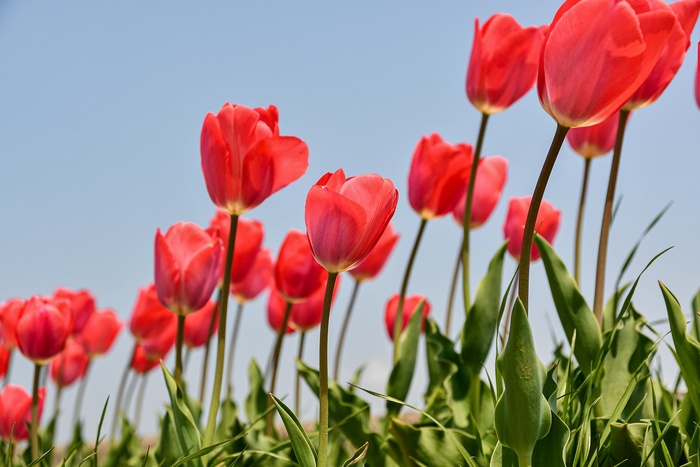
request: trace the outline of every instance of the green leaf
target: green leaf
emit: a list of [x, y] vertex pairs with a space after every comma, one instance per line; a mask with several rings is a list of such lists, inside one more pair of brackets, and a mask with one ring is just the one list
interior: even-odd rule
[[[161, 361], [161, 365], [171, 402], [171, 408], [176, 437], [180, 455], [186, 455], [199, 450], [201, 446], [201, 437], [192, 414], [185, 401], [186, 396], [170, 374], [164, 364]], [[196, 459], [191, 462], [191, 465], [198, 466], [202, 465], [200, 459]]]
[[309, 438], [294, 413], [280, 400], [275, 395], [270, 394], [287, 431], [293, 449], [300, 466], [301, 467], [315, 467], [317, 463], [317, 455]]
[[696, 340], [700, 341], [700, 289], [694, 297], [692, 301], [692, 313], [693, 311], [692, 321], [693, 325], [690, 333]]
[[495, 424], [499, 442], [517, 452], [520, 467], [528, 467], [532, 465], [532, 456], [536, 443], [548, 433], [552, 423], [549, 405], [543, 394], [546, 375], [544, 366], [536, 355], [532, 333], [526, 313], [521, 301], [517, 299], [513, 309], [508, 340], [503, 351], [496, 361], [504, 383], [504, 390], [497, 402], [495, 409]]
[[432, 467], [453, 467], [462, 463], [462, 455], [455, 443], [451, 443], [447, 432], [462, 445], [466, 444], [470, 441], [467, 433], [459, 430], [451, 429], [443, 430], [437, 427], [432, 426], [416, 427], [396, 419], [392, 419], [389, 431], [396, 441], [399, 449], [392, 451], [398, 458], [393, 459], [401, 466], [417, 465], [413, 462], [418, 462], [418, 465], [428, 465]]
[[264, 386], [264, 378], [260, 369], [255, 359], [252, 359], [248, 367], [248, 371], [250, 391], [245, 401], [244, 409], [247, 419], [250, 421], [257, 419], [266, 411], [268, 396]]
[[576, 331], [576, 345], [574, 353], [581, 369], [584, 374], [589, 375], [602, 345], [601, 330], [595, 317], [578, 289], [575, 281], [568, 272], [563, 262], [557, 255], [549, 243], [542, 236], [536, 235], [535, 241], [539, 250], [544, 264], [554, 303], [562, 325], [570, 343]]
[[[387, 385], [387, 395], [395, 398], [401, 400], [405, 399], [409, 391], [415, 368], [418, 345], [418, 341], [420, 336], [424, 302], [421, 302], [411, 316], [408, 325], [401, 333], [399, 339], [399, 359], [396, 363], [390, 375]], [[390, 402], [387, 402], [387, 416], [394, 416], [398, 414], [401, 406]]]
[[357, 449], [353, 455], [346, 461], [341, 465], [344, 467], [348, 467], [352, 465], [357, 465], [358, 467], [362, 467], [364, 464], [363, 460], [367, 454], [368, 448], [368, 443], [365, 443]]

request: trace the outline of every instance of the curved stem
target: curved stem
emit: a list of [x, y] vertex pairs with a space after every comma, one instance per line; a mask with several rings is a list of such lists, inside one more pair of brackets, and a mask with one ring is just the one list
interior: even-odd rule
[[454, 297], [456, 290], [462, 258], [462, 248], [460, 245], [460, 249], [458, 253], [456, 263], [454, 269], [449, 293], [445, 325], [444, 335], [449, 337], [450, 331], [451, 317], [452, 311], [454, 304]]
[[182, 369], [183, 365], [182, 356], [182, 350], [184, 335], [185, 316], [178, 314], [177, 317], [177, 329], [176, 350], [176, 354], [175, 381], [178, 386], [182, 386]]
[[574, 279], [580, 290], [581, 283], [580, 280], [581, 259], [580, 261], [581, 253], [581, 247], [582, 231], [585, 203], [586, 199], [589, 175], [591, 159], [585, 157], [584, 171], [579, 204], [577, 219], [575, 238], [574, 272]]
[[130, 358], [128, 360], [121, 377], [116, 400], [110, 435], [110, 440], [114, 440], [119, 420], [119, 416], [120, 412], [123, 395], [127, 380], [136, 352], [137, 344], [135, 343], [132, 350]]
[[[295, 389], [295, 413], [298, 417], [300, 413], [300, 380], [301, 380], [298, 368], [296, 372]], [[297, 357], [298, 361], [302, 361], [305, 339], [306, 335], [306, 331], [302, 331], [300, 335]]]
[[[274, 394], [276, 385], [278, 365], [282, 347], [282, 345], [288, 324], [292, 306], [292, 302], [287, 302], [286, 304], [284, 316], [278, 332], [272, 359], [272, 373], [269, 393]], [[268, 436], [272, 436], [274, 432], [274, 428], [273, 423], [275, 412], [270, 410], [267, 415], [267, 428], [266, 432]], [[268, 398], [267, 408], [271, 407], [272, 403], [272, 399]]]
[[526, 311], [528, 310], [529, 278], [532, 246], [538, 212], [546, 187], [549, 178], [557, 157], [569, 128], [561, 125], [557, 124], [557, 128], [548, 153], [542, 168], [534, 191], [532, 197], [523, 233], [523, 240], [519, 266], [519, 296]]
[[72, 426], [76, 426], [80, 418], [87, 382], [92, 362], [92, 358], [89, 361], [82, 379], [81, 380], [76, 398], [76, 406], [73, 413]]
[[230, 227], [226, 257], [223, 282], [223, 289], [221, 297], [221, 304], [219, 312], [219, 331], [217, 335], [217, 356], [212, 394], [204, 439], [204, 447], [210, 446], [213, 441], [219, 407], [224, 365], [227, 310], [230, 286], [230, 282], [233, 260], [233, 256], [239, 215], [233, 213], [230, 217]]
[[394, 325], [394, 337], [393, 360], [394, 364], [399, 360], [399, 340], [401, 332], [403, 328], [403, 308], [404, 300], [406, 295], [410, 276], [417, 253], [420, 242], [427, 224], [427, 220], [422, 218], [417, 235], [410, 255], [401, 286]]
[[354, 306], [360, 285], [360, 281], [356, 280], [353, 289], [349, 303], [346, 311], [338, 341], [334, 365], [334, 374], [333, 378], [336, 382], [339, 377], [339, 373], [342, 350], [350, 319]]
[[238, 303], [237, 307], [236, 316], [233, 327], [229, 349], [226, 378], [228, 399], [232, 396], [233, 388], [233, 367], [235, 351], [235, 348], [239, 331], [243, 307], [243, 303]]
[[334, 288], [338, 272], [329, 273], [326, 287], [320, 333], [319, 362], [319, 400], [320, 404], [319, 427], [318, 462], [318, 467], [326, 467], [328, 462], [327, 456], [328, 448], [328, 431], [329, 423], [328, 419], [329, 415], [328, 404], [328, 354], [327, 356], [328, 340], [329, 316]]
[[38, 459], [39, 455], [38, 421], [38, 399], [39, 385], [41, 369], [41, 365], [35, 364], [34, 368], [33, 387], [32, 397], [31, 416], [30, 434], [31, 450], [31, 459], [34, 460]]
[[610, 175], [603, 213], [599, 243], [595, 285], [594, 306], [594, 312], [599, 324], [602, 324], [602, 317], [604, 293], [605, 271], [610, 227], [615, 193], [624, 136], [627, 121], [630, 111], [624, 109], [620, 111], [619, 118], [618, 129], [614, 149]]
[[216, 301], [217, 310], [213, 313], [209, 324], [202, 366], [202, 371], [200, 383], [200, 392], [199, 401], [201, 407], [203, 405], [204, 395], [206, 388], [206, 384], [211, 343], [211, 338], [213, 334], [217, 316], [221, 307], [222, 287], [221, 285], [218, 289]]
[[482, 113], [482, 117], [473, 158], [469, 181], [467, 187], [465, 207], [463, 222], [463, 238], [461, 250], [461, 257], [463, 273], [462, 277], [463, 281], [463, 298], [465, 317], [471, 305], [470, 288], [469, 279], [470, 281], [469, 265], [471, 217], [477, 171], [478, 165], [480, 158], [484, 137], [489, 116], [487, 113]]

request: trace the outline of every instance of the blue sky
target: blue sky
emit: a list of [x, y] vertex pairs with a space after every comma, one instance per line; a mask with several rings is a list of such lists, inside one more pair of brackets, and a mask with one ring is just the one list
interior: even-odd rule
[[[199, 135], [204, 115], [228, 102], [252, 106], [278, 105], [281, 133], [303, 138], [311, 148], [308, 174], [248, 214], [266, 224], [265, 245], [276, 252], [288, 228], [303, 229], [303, 203], [309, 187], [324, 173], [342, 167], [348, 175], [375, 172], [394, 180], [401, 194], [394, 222], [403, 237], [381, 278], [362, 287], [344, 359], [346, 380], [359, 365], [368, 364], [363, 385], [382, 391], [392, 351], [383, 326], [384, 303], [397, 289], [419, 221], [407, 203], [406, 182], [413, 149], [421, 136], [437, 130], [448, 142], [475, 142], [480, 115], [465, 98], [464, 83], [476, 16], [483, 20], [500, 11], [512, 13], [522, 25], [548, 24], [560, 2], [511, 2], [354, 2], [340, 5], [322, 2], [210, 2], [206, 8], [190, 2], [5, 2], [0, 4], [0, 299], [51, 293], [58, 285], [92, 290], [100, 307], [113, 307], [127, 320], [139, 287], [153, 280], [153, 243], [155, 232], [183, 219], [206, 225], [215, 210], [206, 192], [199, 160]], [[656, 281], [663, 280], [686, 306], [700, 285], [697, 233], [700, 229], [697, 133], [700, 115], [693, 98], [693, 79], [697, 64], [697, 31], [685, 64], [658, 103], [633, 114], [625, 142], [618, 193], [624, 198], [611, 235], [608, 291], [627, 252], [649, 221], [671, 200], [674, 205], [641, 248], [630, 272], [636, 275], [651, 257], [668, 246], [675, 246], [644, 275], [635, 304], [652, 321], [666, 315]], [[499, 154], [509, 159], [511, 169], [503, 198], [488, 224], [474, 234], [473, 288], [501, 242], [508, 197], [530, 195], [556, 125], [539, 105], [534, 90], [507, 111], [490, 118], [483, 155]], [[457, 225], [449, 217], [429, 223], [408, 290], [429, 296], [437, 323], [443, 324], [450, 273], [460, 239]], [[583, 161], [564, 147], [545, 196], [564, 212], [555, 247], [570, 266], [575, 216]], [[246, 307], [236, 369], [236, 396], [240, 401], [247, 389], [245, 370], [250, 357], [265, 361], [274, 336], [265, 323], [265, 297]], [[106, 394], [114, 389], [132, 343], [124, 334], [110, 355], [93, 368], [84, 410], [88, 433], [94, 432]], [[584, 238], [583, 290], [591, 302], [600, 215], [610, 162], [610, 157], [594, 161]], [[549, 331], [562, 336], [540, 264], [533, 266], [532, 322], [541, 358], [549, 362], [553, 346]], [[166, 392], [158, 374], [150, 381], [142, 429], [152, 432]], [[292, 356], [296, 348], [296, 337], [286, 342], [280, 393], [292, 392]], [[331, 321], [331, 339], [337, 334], [352, 283], [344, 280]], [[16, 359], [12, 380], [29, 388], [30, 366]], [[307, 339], [307, 362], [317, 367], [317, 330]], [[315, 416], [315, 398], [307, 392], [301, 417]], [[425, 385], [422, 367], [412, 396], [417, 402]], [[196, 381], [200, 354], [193, 354], [188, 376]], [[64, 413], [70, 412], [71, 391], [67, 392]], [[515, 269], [515, 261], [507, 260], [506, 276]]]

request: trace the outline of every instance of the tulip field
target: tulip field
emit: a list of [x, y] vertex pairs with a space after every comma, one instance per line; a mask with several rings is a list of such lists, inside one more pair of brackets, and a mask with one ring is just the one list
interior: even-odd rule
[[[700, 277], [697, 273], [698, 176], [696, 129], [700, 123], [700, 44], [694, 29], [700, 13], [700, 0], [552, 0], [539, 5], [470, 5], [369, 7], [375, 13], [284, 5], [274, 12], [255, 6], [215, 6], [219, 14], [178, 6], [166, 13], [145, 5], [143, 16], [122, 7], [0, 6], [8, 27], [0, 35], [0, 62], [9, 62], [8, 89], [0, 98], [18, 117], [4, 117], [0, 138], [5, 191], [0, 193], [7, 220], [0, 255], [0, 427], [0, 466], [234, 466], [367, 467], [700, 466]], [[443, 35], [461, 28], [461, 56]], [[384, 74], [390, 77], [383, 92], [371, 91]], [[449, 109], [456, 102], [466, 121], [457, 121]], [[12, 44], [24, 44], [27, 53], [14, 53]], [[54, 95], [69, 101], [42, 103]], [[306, 70], [307, 57], [321, 65]], [[49, 79], [32, 90], [33, 79]]]

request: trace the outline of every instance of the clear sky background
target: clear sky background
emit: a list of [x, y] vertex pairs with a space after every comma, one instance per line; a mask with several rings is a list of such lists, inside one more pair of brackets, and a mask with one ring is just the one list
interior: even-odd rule
[[[464, 83], [476, 16], [484, 20], [498, 11], [509, 12], [525, 26], [550, 23], [560, 1], [497, 1], [385, 2], [209, 2], [206, 6], [193, 2], [0, 2], [0, 299], [51, 293], [58, 285], [92, 290], [100, 307], [112, 307], [127, 321], [139, 287], [152, 282], [154, 233], [184, 219], [206, 226], [215, 211], [206, 191], [200, 166], [199, 139], [203, 117], [228, 102], [279, 108], [281, 134], [302, 137], [311, 149], [308, 174], [245, 216], [265, 222], [265, 245], [276, 252], [288, 228], [304, 229], [303, 213], [306, 191], [324, 173], [342, 167], [348, 175], [375, 172], [393, 180], [401, 194], [394, 222], [403, 237], [381, 278], [362, 287], [344, 356], [343, 380], [348, 380], [357, 367], [367, 365], [361, 385], [383, 392], [390, 367], [391, 347], [383, 325], [384, 303], [398, 288], [419, 221], [407, 203], [406, 181], [413, 149], [421, 136], [437, 130], [448, 142], [475, 142], [480, 115], [465, 98]], [[693, 97], [693, 78], [697, 65], [697, 31], [685, 63], [658, 103], [633, 114], [625, 142], [617, 193], [624, 198], [611, 234], [608, 292], [627, 252], [651, 219], [671, 200], [674, 205], [641, 248], [627, 278], [632, 280], [652, 256], [669, 246], [675, 246], [644, 275], [634, 303], [652, 321], [666, 318], [657, 279], [666, 283], [686, 307], [700, 285], [698, 133], [700, 114]], [[501, 242], [508, 197], [531, 194], [556, 126], [531, 92], [507, 111], [490, 118], [483, 155], [504, 155], [511, 164], [504, 196], [489, 222], [474, 234], [473, 288]], [[429, 223], [408, 291], [427, 294], [439, 325], [443, 325], [449, 283], [461, 233], [450, 217]], [[564, 212], [555, 246], [568, 265], [572, 264], [574, 227], [583, 161], [566, 146], [560, 155], [545, 196]], [[236, 365], [236, 399], [240, 402], [247, 392], [246, 367], [252, 357], [264, 363], [275, 337], [265, 321], [266, 295], [246, 306]], [[94, 433], [105, 397], [114, 393], [133, 341], [126, 331], [108, 356], [93, 366], [83, 412], [89, 437]], [[594, 161], [584, 236], [583, 290], [591, 303], [599, 223], [611, 157]], [[550, 333], [563, 337], [540, 264], [533, 265], [531, 313], [540, 359], [549, 363], [554, 345]], [[151, 376], [141, 430], [153, 433], [166, 396], [161, 374]], [[296, 335], [285, 342], [279, 395], [293, 395], [293, 358], [297, 343]], [[335, 342], [352, 284], [345, 277], [331, 321], [331, 342]], [[31, 366], [17, 357], [11, 380], [30, 388]], [[425, 367], [421, 359], [410, 397], [418, 403], [425, 386]], [[317, 368], [318, 330], [307, 338], [306, 362]], [[301, 418], [316, 417], [316, 398], [306, 391]], [[201, 353], [193, 353], [187, 375], [197, 388]], [[64, 395], [63, 414], [71, 412], [74, 389]], [[664, 358], [665, 378], [675, 377], [676, 368]], [[509, 278], [517, 264], [508, 258], [503, 275]]]

